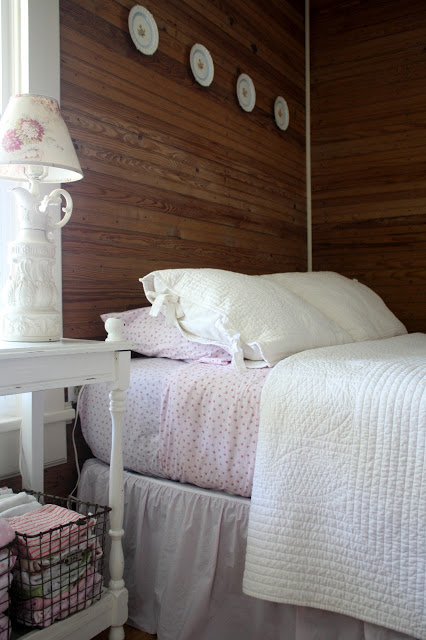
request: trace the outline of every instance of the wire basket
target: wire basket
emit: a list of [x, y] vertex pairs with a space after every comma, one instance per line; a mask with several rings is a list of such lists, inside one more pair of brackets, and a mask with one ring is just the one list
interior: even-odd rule
[[9, 616], [10, 600], [10, 594], [9, 590], [12, 582], [12, 569], [14, 568], [16, 557], [13, 552], [13, 542], [11, 542], [6, 545], [0, 547], [0, 640], [9, 640], [11, 633], [11, 624]]
[[[103, 566], [109, 507], [83, 502], [74, 498], [61, 498], [43, 493], [30, 492], [43, 507], [32, 514], [33, 518], [28, 518], [27, 525], [21, 528], [27, 532], [16, 531], [15, 548], [17, 559], [13, 574], [10, 612], [13, 620], [26, 626], [48, 627], [54, 622], [86, 608], [101, 598], [103, 586]], [[37, 533], [31, 533], [31, 527], [37, 527]], [[48, 527], [50, 523], [57, 525]]]

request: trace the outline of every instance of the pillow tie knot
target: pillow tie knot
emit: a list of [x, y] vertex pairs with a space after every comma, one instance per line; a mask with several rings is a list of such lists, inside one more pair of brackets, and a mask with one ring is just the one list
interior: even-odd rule
[[244, 357], [243, 350], [241, 344], [241, 338], [240, 334], [235, 334], [232, 340], [231, 345], [232, 361], [237, 370], [242, 371], [246, 371], [246, 366], [244, 361]]
[[175, 326], [175, 318], [181, 318], [184, 314], [179, 302], [179, 298], [177, 295], [169, 293], [158, 293], [152, 292], [155, 297], [149, 314], [156, 317], [161, 311], [165, 318], [165, 326]]

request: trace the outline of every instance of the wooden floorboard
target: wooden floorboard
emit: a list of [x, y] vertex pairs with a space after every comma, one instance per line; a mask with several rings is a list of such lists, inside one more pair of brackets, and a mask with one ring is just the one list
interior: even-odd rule
[[[154, 640], [158, 637], [156, 635], [152, 635], [129, 626], [130, 625], [125, 625], [125, 640]], [[108, 640], [109, 628], [103, 632], [95, 637], [93, 640]]]

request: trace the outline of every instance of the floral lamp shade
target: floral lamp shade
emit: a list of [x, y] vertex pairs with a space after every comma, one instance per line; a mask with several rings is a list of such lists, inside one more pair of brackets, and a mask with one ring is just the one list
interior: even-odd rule
[[58, 183], [75, 181], [80, 179], [84, 176], [66, 125], [63, 119], [58, 102], [54, 98], [32, 94], [19, 94], [11, 97], [0, 122], [0, 178], [28, 181], [27, 167], [41, 167], [46, 169], [42, 178], [43, 182]]

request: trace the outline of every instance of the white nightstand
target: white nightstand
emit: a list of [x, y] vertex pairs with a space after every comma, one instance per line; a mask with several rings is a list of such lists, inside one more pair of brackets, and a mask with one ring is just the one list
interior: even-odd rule
[[111, 536], [112, 540], [109, 561], [110, 580], [109, 587], [102, 599], [85, 610], [42, 630], [31, 631], [23, 637], [30, 639], [88, 640], [110, 626], [110, 640], [122, 640], [124, 636], [123, 625], [127, 618], [127, 593], [123, 579], [123, 555], [121, 541], [123, 534], [123, 474], [122, 451], [122, 420], [125, 409], [125, 392], [129, 383], [130, 357], [130, 345], [114, 333], [109, 335], [106, 342], [63, 339], [57, 342], [37, 343], [0, 342], [0, 395], [23, 394], [22, 449], [23, 487], [43, 492], [43, 420], [44, 390], [108, 381], [111, 385], [110, 408], [112, 423], [112, 439], [109, 492]]

